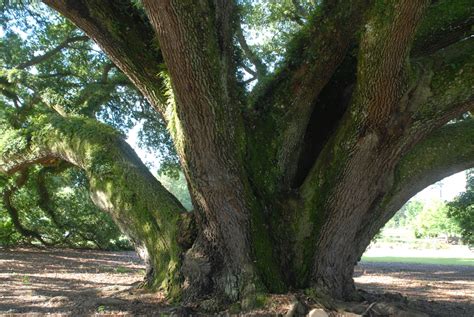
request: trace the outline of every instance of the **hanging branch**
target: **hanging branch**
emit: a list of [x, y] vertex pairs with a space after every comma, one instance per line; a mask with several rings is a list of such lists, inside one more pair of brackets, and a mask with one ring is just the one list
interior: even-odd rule
[[14, 205], [12, 200], [14, 195], [26, 182], [28, 178], [29, 174], [28, 169], [21, 170], [18, 178], [13, 186], [6, 186], [3, 192], [3, 204], [9, 215], [16, 230], [23, 236], [28, 239], [32, 238], [38, 240], [42, 245], [46, 246], [50, 246], [51, 244], [43, 239], [41, 235], [36, 231], [28, 229], [21, 223], [19, 212], [17, 208]]

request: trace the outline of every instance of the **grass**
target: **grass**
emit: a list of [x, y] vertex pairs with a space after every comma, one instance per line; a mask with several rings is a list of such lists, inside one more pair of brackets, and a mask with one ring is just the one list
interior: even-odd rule
[[362, 256], [362, 262], [379, 262], [388, 263], [392, 262], [405, 263], [424, 264], [447, 265], [461, 265], [474, 266], [474, 258], [447, 258], [425, 257], [372, 257]]
[[129, 268], [120, 266], [119, 266], [114, 269], [114, 271], [117, 273], [129, 273], [133, 272], [133, 270]]

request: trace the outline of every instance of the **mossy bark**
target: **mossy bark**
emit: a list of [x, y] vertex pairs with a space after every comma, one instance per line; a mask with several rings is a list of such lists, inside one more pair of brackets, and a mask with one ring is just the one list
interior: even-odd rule
[[100, 209], [109, 213], [120, 228], [131, 240], [141, 257], [147, 262], [147, 283], [150, 288], [165, 288], [171, 297], [180, 297], [181, 285], [179, 270], [183, 249], [178, 243], [178, 224], [185, 209], [159, 182], [148, 170], [120, 134], [109, 127], [94, 120], [76, 117], [64, 118], [55, 114], [44, 115], [25, 130], [11, 131], [1, 144], [24, 141], [25, 146], [14, 149], [2, 148], [1, 168], [3, 172], [13, 172], [30, 164], [47, 162], [52, 159], [64, 160], [84, 170], [88, 178], [91, 198]]
[[[112, 150], [95, 158], [65, 157], [89, 171], [95, 201], [106, 209], [124, 210], [123, 220], [137, 232], [137, 239], [151, 246], [154, 259], [164, 258], [166, 265], [159, 272], [173, 272], [176, 262], [183, 277], [184, 300], [205, 301], [208, 306], [239, 301], [243, 303], [260, 291], [283, 291], [289, 288], [314, 288], [337, 298], [349, 298], [354, 294], [353, 269], [369, 240], [395, 210], [385, 207], [392, 192], [404, 184], [398, 181], [397, 174], [405, 157], [437, 129], [472, 107], [472, 37], [456, 44], [423, 50], [419, 46], [432, 41], [425, 31], [429, 29], [444, 30], [444, 23], [432, 25], [422, 17], [427, 9], [430, 15], [437, 10], [426, 0], [402, 0], [326, 2], [309, 18], [307, 24], [295, 38], [283, 65], [267, 83], [259, 84], [248, 97], [238, 84], [233, 37], [236, 10], [233, 1], [142, 1], [147, 22], [115, 6], [110, 10], [98, 0], [46, 1], [51, 6], [64, 13], [96, 40], [157, 109], [161, 111], [168, 124], [190, 188], [195, 208], [197, 236], [179, 263], [180, 249], [173, 244], [180, 207], [166, 193], [155, 200], [134, 201], [140, 196], [151, 197], [163, 192], [160, 186], [142, 188], [140, 179], [151, 182], [147, 173], [138, 168], [131, 174], [119, 174], [118, 170], [127, 170], [136, 157], [121, 143], [116, 143]], [[135, 32], [143, 25], [158, 38], [159, 45], [149, 49], [156, 59], [129, 49], [123, 44], [148, 41]], [[95, 145], [78, 143], [75, 149], [95, 156], [98, 148], [112, 142], [104, 140]], [[162, 200], [167, 201], [162, 216], [154, 213], [155, 204]], [[127, 38], [124, 21], [133, 24], [134, 39]], [[463, 12], [454, 14], [456, 23], [467, 15]], [[302, 159], [306, 148], [312, 149], [310, 159]], [[48, 144], [61, 153], [67, 153], [60, 145]], [[323, 124], [322, 128], [312, 129], [311, 124]], [[122, 190], [133, 185], [135, 191]], [[161, 240], [164, 236], [171, 252]], [[139, 206], [136, 213], [130, 204]], [[449, 1], [440, 1], [450, 8]]]

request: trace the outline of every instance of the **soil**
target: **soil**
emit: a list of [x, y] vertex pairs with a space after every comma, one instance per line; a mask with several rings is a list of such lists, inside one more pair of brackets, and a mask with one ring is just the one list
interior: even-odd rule
[[[109, 252], [89, 250], [16, 248], [11, 250], [0, 248], [0, 315], [6, 314], [10, 316], [28, 314], [28, 316], [56, 314], [76, 316], [104, 315], [109, 316], [126, 315], [130, 316], [177, 315], [187, 315], [188, 313], [169, 304], [161, 293], [148, 293], [137, 288], [141, 281], [144, 273], [143, 264], [134, 252]], [[362, 263], [356, 268], [355, 281], [360, 288], [369, 292], [366, 297], [376, 299], [374, 293], [391, 293], [382, 296], [398, 301], [402, 301], [412, 308], [426, 312], [430, 316], [474, 316], [474, 267], [403, 264], [395, 263]], [[265, 310], [254, 311], [252, 315], [285, 314], [290, 307], [293, 295], [272, 295], [267, 303]], [[408, 301], [404, 296], [410, 297]]]
[[355, 272], [354, 279], [358, 288], [362, 289], [371, 293], [390, 293], [395, 301], [397, 296], [410, 307], [426, 313], [430, 316], [474, 316], [474, 266], [462, 266], [403, 263], [371, 263], [365, 262], [358, 265]]

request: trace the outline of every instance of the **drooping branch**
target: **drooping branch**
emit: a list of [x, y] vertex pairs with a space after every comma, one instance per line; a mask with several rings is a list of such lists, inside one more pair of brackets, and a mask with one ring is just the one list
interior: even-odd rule
[[24, 237], [30, 239], [32, 238], [38, 240], [42, 245], [47, 246], [51, 244], [45, 241], [39, 232], [24, 227], [20, 219], [20, 214], [18, 210], [15, 206], [13, 202], [13, 197], [18, 190], [24, 185], [28, 179], [29, 173], [28, 169], [25, 168], [20, 171], [14, 185], [9, 186], [5, 186], [3, 193], [3, 204], [9, 215], [16, 230]]
[[67, 163], [63, 163], [58, 166], [48, 166], [41, 168], [37, 175], [36, 182], [36, 186], [38, 193], [39, 198], [38, 205], [42, 211], [46, 213], [56, 227], [63, 230], [63, 225], [57, 215], [52, 205], [50, 194], [48, 188], [46, 184], [46, 177], [48, 173], [55, 172], [59, 172], [64, 170], [68, 165]]
[[[84, 170], [89, 181], [90, 194], [93, 201], [100, 209], [109, 213], [120, 228], [131, 240], [153, 270], [156, 284], [168, 280], [170, 287], [178, 287], [177, 281], [179, 277], [175, 266], [180, 260], [181, 248], [178, 244], [178, 222], [185, 209], [172, 194], [167, 191], [151, 174], [131, 148], [115, 130], [94, 120], [77, 117], [62, 117], [50, 112], [41, 116], [30, 125], [18, 131], [7, 128], [0, 143], [0, 172], [7, 174], [35, 163], [44, 163], [52, 159], [64, 160]], [[9, 144], [16, 144], [12, 148]]]
[[67, 169], [72, 167], [72, 165], [65, 162], [59, 162], [55, 161], [50, 165], [44, 166], [38, 171], [36, 179], [36, 187], [39, 197], [38, 202], [38, 206], [49, 218], [57, 229], [64, 231], [69, 230], [70, 232], [64, 235], [57, 243], [65, 244], [71, 247], [74, 247], [69, 238], [75, 234], [80, 237], [84, 241], [88, 241], [94, 244], [99, 249], [105, 249], [103, 245], [88, 232], [82, 232], [76, 228], [66, 228], [65, 224], [59, 217], [55, 209], [55, 207], [51, 197], [50, 191], [47, 185], [47, 175], [51, 173], [57, 174], [62, 172]]
[[19, 69], [24, 69], [41, 63], [51, 58], [62, 50], [68, 47], [71, 43], [82, 42], [89, 40], [89, 37], [85, 36], [71, 36], [62, 41], [59, 45], [41, 55], [36, 56], [25, 62], [21, 63], [14, 68]]
[[59, 12], [69, 19], [85, 32], [89, 37], [93, 39], [117, 66], [123, 71], [154, 107], [164, 115], [166, 111], [165, 106], [166, 100], [162, 90], [164, 83], [159, 75], [163, 69], [163, 61], [153, 30], [142, 13], [130, 3], [122, 1], [80, 0], [68, 0], [64, 1], [54, 0], [44, 0], [43, 2]]

